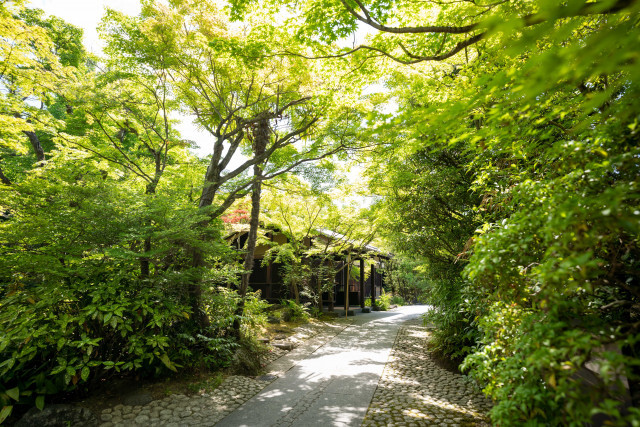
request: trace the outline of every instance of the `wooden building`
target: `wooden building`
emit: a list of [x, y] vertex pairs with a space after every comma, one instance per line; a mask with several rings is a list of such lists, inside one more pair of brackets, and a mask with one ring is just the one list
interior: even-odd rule
[[[373, 295], [374, 299], [380, 296], [385, 283], [383, 271], [390, 255], [369, 244], [359, 244], [338, 233], [329, 230], [319, 229], [314, 236], [303, 239], [302, 246], [307, 249], [313, 247], [331, 249], [329, 257], [336, 272], [332, 292], [323, 292], [322, 297], [323, 305], [330, 310], [335, 306], [345, 306], [347, 294], [349, 306], [364, 306], [365, 299]], [[284, 283], [280, 264], [271, 262], [263, 265], [266, 252], [273, 246], [289, 243], [287, 237], [277, 229], [260, 228], [259, 233], [260, 239], [269, 243], [257, 244], [254, 254], [254, 267], [250, 276], [249, 285], [254, 290], [260, 290], [263, 298], [271, 302], [278, 302], [284, 299], [294, 299], [293, 291], [289, 285]], [[249, 228], [248, 224], [232, 224], [232, 230], [226, 235], [226, 240], [241, 253], [246, 242]], [[303, 259], [303, 263], [314, 263], [314, 256]]]

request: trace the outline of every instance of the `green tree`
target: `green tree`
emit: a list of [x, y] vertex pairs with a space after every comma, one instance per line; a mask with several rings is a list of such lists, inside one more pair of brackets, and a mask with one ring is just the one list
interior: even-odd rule
[[[213, 148], [198, 205], [209, 212], [212, 219], [220, 216], [239, 198], [254, 190], [254, 210], [252, 223], [257, 226], [259, 183], [295, 169], [303, 163], [323, 158], [344, 149], [345, 143], [342, 133], [335, 134], [335, 129], [329, 125], [322, 127], [326, 131], [319, 133], [320, 107], [337, 112], [338, 119], [346, 115], [330, 103], [333, 95], [314, 96], [316, 78], [300, 59], [250, 61], [241, 53], [263, 48], [252, 37], [244, 37], [222, 18], [222, 14], [213, 3], [177, 2], [170, 7], [150, 1], [144, 3], [142, 15], [134, 19], [110, 10], [104, 22], [104, 32], [108, 43], [107, 52], [135, 69], [149, 70], [153, 73], [166, 75], [175, 101], [180, 105], [180, 109], [211, 136]], [[191, 285], [194, 311], [200, 311], [200, 283]], [[239, 165], [228, 169], [232, 158], [241, 153], [250, 156]], [[268, 140], [258, 142], [254, 130], [267, 126]], [[192, 254], [195, 267], [205, 265], [200, 253], [195, 247]], [[245, 261], [247, 270], [253, 265], [250, 254]], [[257, 23], [258, 31], [264, 31], [265, 23]], [[255, 174], [249, 176], [252, 167]]]
[[[42, 134], [53, 134], [60, 124], [47, 108], [55, 103], [55, 96], [60, 82], [66, 79], [72, 79], [75, 69], [57, 49], [58, 45], [50, 38], [66, 30], [74, 33], [68, 38], [75, 44], [82, 37], [79, 29], [57, 20], [58, 28], [47, 27], [48, 23], [38, 18], [42, 12], [25, 8], [22, 1], [11, 1], [0, 4], [0, 85], [1, 89], [0, 94], [0, 181], [5, 185], [11, 185], [12, 181], [21, 178], [25, 170], [30, 170], [32, 162], [23, 157], [31, 148], [39, 165], [45, 160], [45, 150], [41, 141]], [[81, 56], [82, 51], [69, 48], [69, 51]]]
[[[638, 416], [634, 409], [625, 414], [609, 391], [621, 386], [622, 376], [609, 374], [615, 370], [630, 380], [633, 400], [638, 379], [637, 362], [636, 291], [637, 216], [636, 177], [637, 63], [626, 58], [638, 56], [634, 41], [637, 36], [637, 2], [625, 4], [626, 9], [603, 15], [583, 16], [580, 11], [597, 5], [577, 2], [569, 5], [581, 15], [566, 19], [564, 5], [540, 4], [537, 13], [544, 13], [546, 20], [530, 26], [526, 22], [494, 24], [513, 40], [486, 50], [477, 59], [451, 73], [440, 69], [409, 68], [393, 73], [387, 81], [400, 101], [396, 118], [378, 123], [375, 131], [392, 141], [374, 167], [391, 164], [392, 176], [398, 183], [382, 187], [393, 216], [411, 220], [407, 242], [400, 236], [397, 249], [413, 248], [430, 260], [433, 252], [450, 256], [451, 268], [434, 270], [436, 264], [429, 262], [429, 280], [442, 279], [442, 286], [432, 287], [431, 301], [436, 307], [434, 320], [440, 329], [439, 346], [449, 354], [468, 354], [464, 365], [498, 403], [491, 412], [495, 423], [587, 423], [594, 413], [605, 413], [622, 426]], [[601, 388], [577, 387], [574, 375], [597, 360]], [[456, 152], [460, 173], [442, 168], [438, 158]], [[466, 206], [447, 216], [433, 206], [434, 194], [451, 207]], [[412, 156], [423, 156], [422, 174], [413, 174]], [[417, 249], [410, 242], [423, 236], [435, 236]], [[449, 229], [446, 242], [451, 249], [434, 237]], [[449, 186], [459, 176], [467, 176], [458, 186]]]

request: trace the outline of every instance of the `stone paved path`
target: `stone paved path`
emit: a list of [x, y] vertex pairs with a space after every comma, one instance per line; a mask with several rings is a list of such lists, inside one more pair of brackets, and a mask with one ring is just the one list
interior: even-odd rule
[[[212, 392], [193, 396], [175, 394], [162, 399], [153, 401], [145, 405], [118, 405], [103, 410], [100, 415], [101, 427], [156, 426], [178, 427], [187, 426], [213, 426], [273, 381], [267, 375], [264, 380], [238, 376], [230, 376], [217, 388]], [[269, 375], [282, 375], [300, 360], [304, 360], [307, 356], [329, 341], [349, 325], [350, 321], [339, 320], [330, 324], [322, 323], [304, 325], [298, 328], [296, 333], [287, 340], [297, 346], [293, 351], [286, 352], [275, 348], [270, 356], [271, 362], [267, 368]]]
[[427, 309], [423, 306], [408, 306], [389, 312], [376, 312], [368, 314], [359, 314], [353, 318], [353, 324], [303, 360], [299, 360], [293, 367], [255, 396], [225, 418], [218, 425], [224, 427], [251, 426], [357, 426], [362, 423], [402, 323], [407, 320], [416, 318]]
[[210, 393], [193, 396], [175, 395], [140, 406], [117, 405], [101, 412], [102, 427], [146, 425], [151, 426], [331, 426], [364, 425], [368, 426], [405, 425], [484, 425], [483, 417], [490, 405], [463, 377], [438, 367], [425, 348], [428, 332], [421, 324], [418, 317], [427, 307], [411, 306], [388, 312], [360, 314], [346, 321], [302, 327], [291, 340], [298, 346], [290, 352], [273, 352], [272, 358], [285, 354], [266, 367], [270, 375], [255, 379], [238, 376], [228, 377], [219, 388]]
[[491, 402], [487, 399], [467, 380], [461, 375], [440, 367], [427, 347], [430, 332], [419, 322], [409, 321], [400, 329], [394, 347], [362, 426], [478, 426], [489, 425], [485, 415], [491, 407]]

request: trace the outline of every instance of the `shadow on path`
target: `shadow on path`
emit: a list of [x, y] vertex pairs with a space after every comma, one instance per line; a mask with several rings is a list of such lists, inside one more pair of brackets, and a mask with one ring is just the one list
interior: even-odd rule
[[312, 353], [294, 362], [294, 366], [252, 398], [217, 424], [219, 426], [282, 426], [297, 425], [302, 426], [321, 425], [334, 426], [361, 425], [375, 391], [401, 325], [404, 321], [415, 319], [427, 310], [428, 306], [408, 306], [399, 308], [391, 312], [376, 312], [355, 315], [353, 324]]

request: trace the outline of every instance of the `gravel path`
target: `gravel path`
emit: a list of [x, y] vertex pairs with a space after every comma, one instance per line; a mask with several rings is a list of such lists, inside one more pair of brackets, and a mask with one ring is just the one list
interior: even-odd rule
[[440, 367], [426, 346], [430, 335], [428, 329], [421, 326], [421, 322], [412, 321], [405, 323], [398, 333], [392, 353], [386, 365], [362, 426], [475, 426], [489, 425], [485, 415], [491, 407], [491, 402], [487, 399], [463, 376]]

